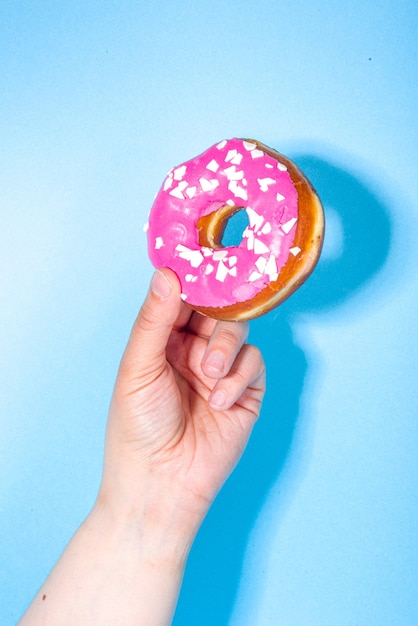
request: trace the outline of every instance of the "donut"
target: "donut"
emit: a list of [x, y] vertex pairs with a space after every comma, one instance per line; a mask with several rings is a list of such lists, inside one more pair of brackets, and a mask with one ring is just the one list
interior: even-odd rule
[[[198, 156], [170, 170], [154, 200], [146, 226], [149, 257], [155, 268], [168, 267], [176, 273], [181, 283], [182, 299], [193, 309], [204, 315], [220, 320], [243, 321], [257, 317], [273, 309], [300, 287], [313, 270], [321, 253], [324, 231], [324, 216], [321, 203], [313, 187], [302, 172], [291, 160], [256, 140], [235, 138], [219, 142]], [[222, 241], [228, 220], [239, 211], [245, 211], [248, 222], [239, 245], [223, 246]]]

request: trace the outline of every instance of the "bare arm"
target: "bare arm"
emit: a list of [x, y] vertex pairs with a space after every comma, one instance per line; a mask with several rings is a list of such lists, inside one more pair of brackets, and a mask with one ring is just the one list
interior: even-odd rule
[[154, 274], [151, 288], [135, 323], [119, 369], [109, 414], [102, 483], [94, 509], [76, 533], [18, 626], [87, 626], [124, 625], [165, 626], [171, 623], [189, 550], [200, 525], [216, 494], [242, 454], [254, 423], [259, 414], [265, 387], [264, 365], [257, 349], [245, 343], [248, 330], [245, 324], [216, 322], [191, 312], [181, 301], [179, 284], [174, 274], [166, 269]]

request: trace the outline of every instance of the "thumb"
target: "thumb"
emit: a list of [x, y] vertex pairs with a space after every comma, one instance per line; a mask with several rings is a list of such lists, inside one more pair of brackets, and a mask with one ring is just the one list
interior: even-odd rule
[[157, 376], [162, 372], [166, 364], [165, 352], [167, 343], [174, 324], [179, 314], [181, 305], [180, 290], [180, 284], [174, 272], [164, 268], [155, 272], [151, 280], [150, 288], [133, 327], [122, 361], [123, 369], [129, 372], [129, 377], [137, 382], [141, 379]]

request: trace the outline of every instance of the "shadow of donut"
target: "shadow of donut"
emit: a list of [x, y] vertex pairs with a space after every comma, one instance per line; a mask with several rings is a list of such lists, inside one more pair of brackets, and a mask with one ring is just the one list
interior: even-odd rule
[[217, 497], [202, 526], [191, 551], [173, 626], [226, 626], [232, 614], [241, 576], [243, 561], [250, 533], [271, 489], [281, 474], [291, 452], [296, 429], [304, 427], [300, 422], [300, 404], [308, 368], [307, 358], [304, 352], [293, 340], [291, 322], [295, 314], [324, 311], [341, 305], [358, 290], [366, 287], [368, 282], [384, 265], [390, 247], [391, 231], [387, 208], [366, 184], [352, 174], [317, 156], [308, 154], [292, 157], [315, 186], [322, 200], [326, 215], [336, 213], [342, 229], [342, 250], [328, 258], [321, 259], [314, 273], [303, 287], [276, 310], [252, 322], [250, 340], [262, 350], [268, 371], [268, 386], [261, 417], [255, 426], [245, 454]]

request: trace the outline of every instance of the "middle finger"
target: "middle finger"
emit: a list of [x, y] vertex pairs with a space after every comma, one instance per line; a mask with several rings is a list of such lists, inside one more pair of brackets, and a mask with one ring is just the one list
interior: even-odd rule
[[217, 379], [227, 375], [233, 364], [238, 354], [248, 338], [249, 328], [248, 322], [232, 322], [221, 321], [217, 322], [209, 339], [208, 344], [202, 359], [202, 370], [206, 376]]

